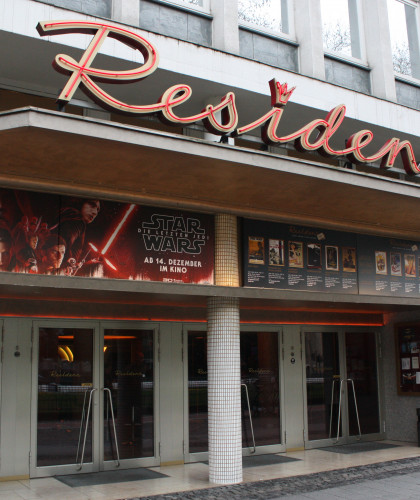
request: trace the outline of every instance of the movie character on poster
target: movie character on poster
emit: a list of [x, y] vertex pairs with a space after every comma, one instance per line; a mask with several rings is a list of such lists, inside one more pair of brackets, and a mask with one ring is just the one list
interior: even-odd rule
[[249, 253], [248, 262], [251, 264], [265, 264], [264, 253], [264, 237], [252, 237], [250, 236], [248, 240], [248, 247]]
[[387, 263], [386, 252], [380, 251], [375, 251], [375, 258], [376, 274], [385, 275], [387, 275]]
[[67, 244], [63, 238], [52, 234], [47, 239], [42, 248], [41, 259], [38, 267], [40, 274], [56, 275], [65, 274], [64, 270], [62, 267], [67, 248]]
[[339, 269], [338, 248], [337, 246], [331, 246], [327, 245], [325, 248], [326, 260], [326, 269], [330, 271], [338, 271]]
[[290, 241], [288, 245], [289, 263], [289, 267], [299, 268], [303, 268], [303, 244], [302, 242]]
[[0, 188], [0, 271], [39, 274], [158, 281], [166, 281], [205, 284], [214, 284], [214, 217], [207, 214], [198, 214], [95, 199], [86, 199], [50, 194]]
[[12, 271], [14, 267], [14, 263], [13, 248], [12, 238], [10, 232], [5, 228], [0, 228], [0, 271]]
[[391, 262], [391, 275], [396, 276], [402, 276], [402, 275], [401, 254], [399, 253], [391, 252], [390, 256]]
[[356, 250], [355, 248], [347, 247], [343, 247], [343, 270], [346, 272], [356, 272]]
[[65, 264], [69, 264], [73, 258], [76, 262], [76, 266], [80, 269], [84, 266], [88, 267], [99, 263], [99, 255], [93, 257], [89, 260], [86, 258], [92, 254], [91, 250], [86, 243], [86, 233], [88, 225], [92, 224], [97, 217], [100, 211], [100, 201], [95, 199], [80, 199], [72, 206], [68, 206], [61, 210], [55, 232], [64, 240], [65, 248], [65, 253], [64, 260]]
[[415, 256], [411, 254], [404, 255], [405, 276], [408, 277], [416, 277], [416, 271]]
[[282, 266], [284, 265], [284, 240], [269, 239], [269, 265]]
[[37, 233], [28, 233], [27, 238], [26, 237], [27, 242], [16, 255], [16, 270], [19, 272], [34, 274], [37, 274], [39, 271], [37, 250], [39, 241], [39, 237]]
[[322, 267], [321, 264], [321, 244], [315, 243], [311, 243], [307, 245], [307, 267], [310, 268], [315, 269], [319, 269]]

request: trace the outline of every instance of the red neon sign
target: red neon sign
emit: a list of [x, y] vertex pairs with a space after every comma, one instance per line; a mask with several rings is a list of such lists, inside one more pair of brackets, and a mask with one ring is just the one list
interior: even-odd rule
[[[97, 83], [105, 81], [117, 83], [140, 80], [152, 74], [158, 67], [158, 53], [154, 46], [144, 38], [126, 29], [104, 23], [83, 21], [52, 21], [38, 23], [37, 30], [41, 36], [69, 33], [86, 33], [94, 35], [92, 41], [78, 62], [69, 56], [61, 54], [56, 56], [53, 65], [57, 70], [71, 76], [57, 100], [62, 103], [69, 102], [80, 85], [101, 107], [131, 114], [149, 114], [158, 113], [161, 119], [172, 124], [191, 124], [201, 120], [210, 132], [220, 135], [239, 136], [257, 128], [261, 128], [261, 137], [266, 144], [284, 144], [292, 142], [299, 151], [316, 152], [327, 157], [348, 157], [351, 162], [359, 164], [375, 162], [381, 160], [381, 167], [388, 168], [393, 167], [396, 157], [400, 154], [407, 175], [419, 175], [420, 167], [416, 161], [412, 145], [409, 141], [391, 137], [374, 155], [367, 156], [361, 151], [373, 141], [373, 133], [369, 130], [362, 130], [353, 134], [347, 141], [345, 149], [335, 151], [330, 144], [330, 139], [339, 128], [345, 117], [346, 109], [345, 105], [338, 105], [328, 113], [325, 119], [315, 119], [291, 134], [284, 136], [278, 135], [278, 129], [285, 107], [295, 88], [289, 89], [286, 83], [282, 85], [274, 79], [269, 82], [271, 95], [271, 110], [253, 122], [238, 128], [238, 113], [233, 92], [228, 92], [216, 106], [209, 104], [200, 113], [187, 117], [181, 117], [176, 114], [175, 108], [186, 102], [192, 94], [192, 88], [184, 84], [175, 85], [166, 90], [156, 103], [143, 105], [132, 105], [116, 99], [102, 89]], [[144, 58], [144, 64], [132, 70], [124, 71], [110, 71], [98, 69], [91, 66], [102, 44], [107, 37], [113, 38], [130, 47], [141, 52]]]

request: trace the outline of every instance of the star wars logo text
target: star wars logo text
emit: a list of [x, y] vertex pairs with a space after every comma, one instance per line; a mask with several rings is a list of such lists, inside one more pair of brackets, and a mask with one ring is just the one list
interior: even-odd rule
[[206, 241], [206, 233], [204, 229], [200, 227], [200, 220], [189, 217], [154, 214], [150, 218], [150, 222], [143, 222], [142, 227], [138, 229], [138, 233], [142, 234], [144, 244], [147, 251], [181, 253], [185, 253], [191, 255], [197, 255], [201, 253], [201, 249]]

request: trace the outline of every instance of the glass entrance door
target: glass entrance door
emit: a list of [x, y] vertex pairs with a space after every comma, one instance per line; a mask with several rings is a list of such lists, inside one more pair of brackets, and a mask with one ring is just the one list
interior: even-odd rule
[[[272, 446], [272, 452], [283, 451], [284, 445], [281, 445], [281, 424], [279, 348], [279, 331], [270, 331], [241, 331], [240, 338], [242, 413], [242, 444], [245, 454], [252, 452], [258, 447]], [[185, 333], [188, 345], [188, 428], [186, 432], [188, 436], [189, 460], [201, 460], [204, 456], [199, 454], [208, 451], [208, 416], [207, 393], [207, 335], [205, 331], [190, 330]]]
[[306, 392], [306, 446], [311, 447], [341, 443], [362, 439], [368, 435], [372, 438], [380, 432], [376, 345], [375, 333], [367, 331], [363, 332], [347, 331], [339, 329], [335, 331], [305, 331], [304, 335], [306, 364], [305, 368]]
[[33, 405], [35, 415], [33, 419], [31, 475], [36, 476], [95, 471], [155, 464], [155, 439], [154, 408], [155, 404], [154, 377], [155, 366], [154, 353], [154, 329], [132, 328], [108, 328], [97, 323], [78, 323], [75, 327], [69, 322], [35, 324], [36, 338], [34, 345], [34, 374]]
[[103, 414], [104, 460], [111, 462], [124, 461], [154, 456], [154, 385], [153, 330], [104, 329], [104, 373]]

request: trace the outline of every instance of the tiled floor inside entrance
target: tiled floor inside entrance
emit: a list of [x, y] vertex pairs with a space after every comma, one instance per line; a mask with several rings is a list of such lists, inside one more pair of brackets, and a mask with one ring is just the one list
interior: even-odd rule
[[[80, 486], [68, 485], [54, 478], [42, 478], [27, 480], [0, 482], [0, 500], [36, 500], [85, 500], [90, 499], [111, 500], [146, 497], [154, 495], [177, 492], [204, 489], [214, 486], [208, 482], [208, 466], [205, 462], [183, 465], [160, 467], [154, 467], [149, 469], [158, 473], [155, 478], [145, 479], [139, 481], [131, 479], [123, 482]], [[255, 466], [244, 466], [244, 482], [251, 482], [296, 476], [348, 468], [413, 457], [420, 457], [420, 448], [413, 444], [385, 441], [381, 444], [397, 445], [390, 447], [381, 446], [361, 451], [356, 450], [349, 453], [340, 453], [332, 452], [326, 449], [318, 449], [279, 454], [279, 457], [286, 457], [294, 460], [263, 460], [257, 461]]]

